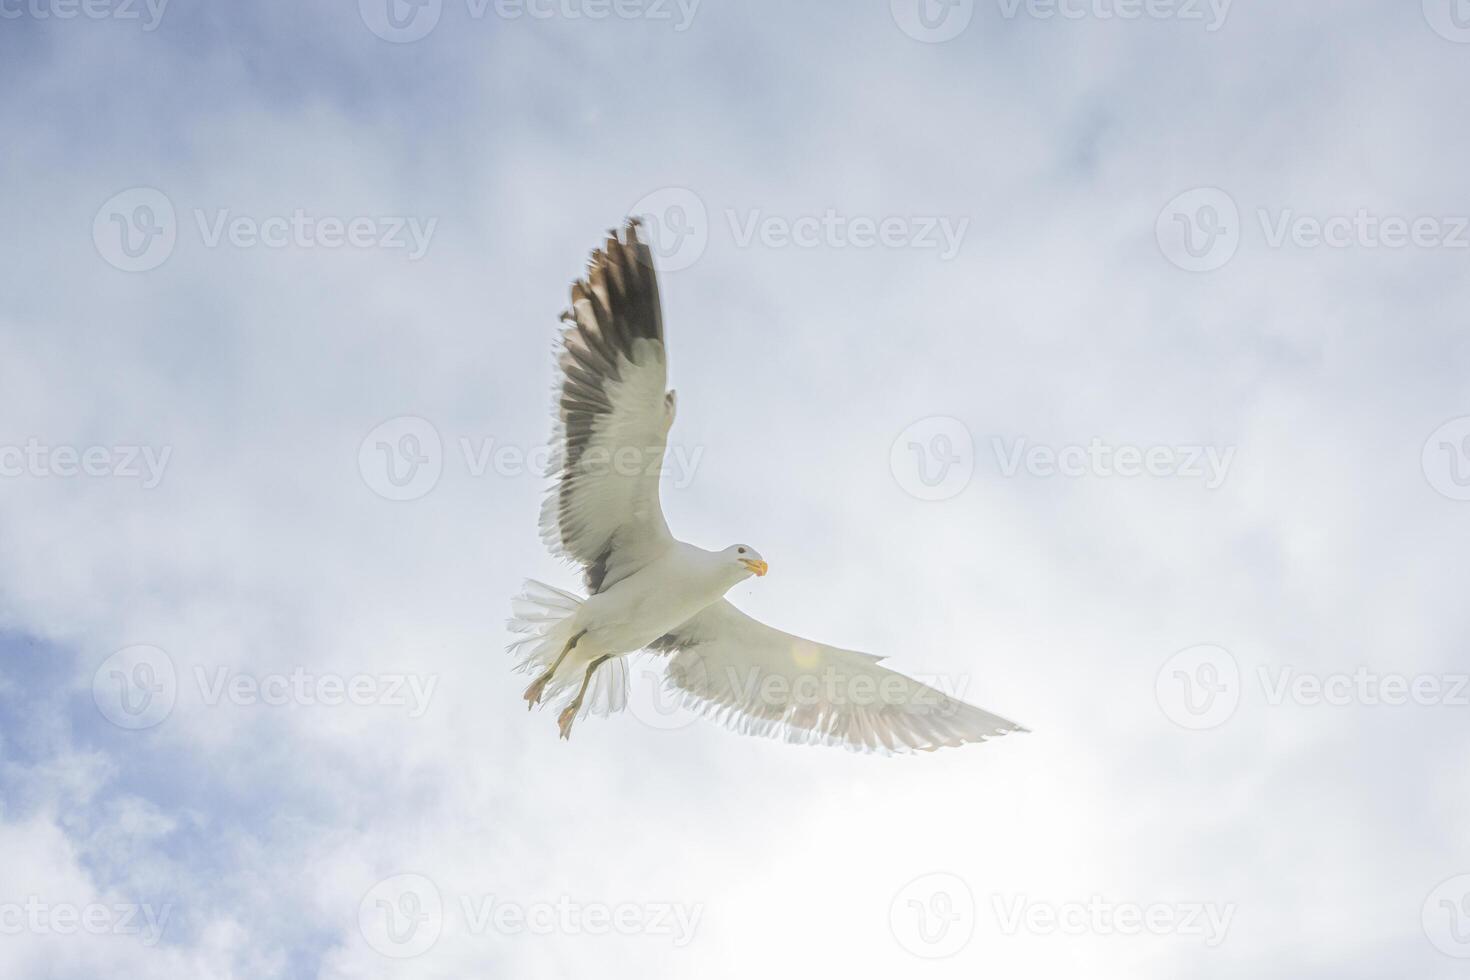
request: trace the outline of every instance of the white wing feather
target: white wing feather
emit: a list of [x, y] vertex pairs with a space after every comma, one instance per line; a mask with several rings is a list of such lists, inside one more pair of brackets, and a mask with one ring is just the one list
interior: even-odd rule
[[742, 733], [775, 736], [791, 742], [840, 745], [855, 751], [895, 752], [928, 751], [1027, 730], [1012, 722], [880, 665], [880, 657], [818, 643], [768, 627], [721, 599], [654, 645], [656, 650], [677, 651], [669, 664], [667, 682], [689, 707]]
[[558, 360], [560, 370], [550, 475], [554, 481], [541, 512], [541, 535], [552, 552], [582, 564], [589, 593], [599, 593], [648, 563], [673, 543], [659, 500], [659, 476], [673, 414], [673, 397], [665, 391], [667, 371], [658, 289], [650, 251], [639, 239], [637, 223], [630, 223], [624, 240], [613, 235], [591, 258], [587, 279], [574, 283]]

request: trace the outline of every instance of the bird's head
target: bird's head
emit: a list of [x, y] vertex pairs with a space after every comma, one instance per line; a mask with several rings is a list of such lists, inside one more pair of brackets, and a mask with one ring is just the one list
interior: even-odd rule
[[742, 578], [752, 574], [756, 576], [764, 576], [768, 570], [768, 564], [753, 547], [741, 544], [731, 546], [722, 553], [722, 557], [734, 567], [738, 569]]

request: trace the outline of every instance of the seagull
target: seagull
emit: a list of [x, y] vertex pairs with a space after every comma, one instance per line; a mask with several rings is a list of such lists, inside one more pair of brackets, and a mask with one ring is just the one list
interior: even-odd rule
[[772, 628], [741, 612], [723, 597], [736, 584], [769, 573], [767, 559], [747, 543], [712, 552], [673, 537], [661, 509], [659, 475], [677, 404], [675, 392], [666, 388], [668, 367], [659, 291], [652, 254], [636, 217], [591, 255], [587, 276], [571, 286], [571, 307], [562, 316], [548, 492], [540, 514], [541, 537], [552, 553], [582, 567], [586, 598], [531, 579], [511, 605], [517, 670], [536, 675], [524, 695], [528, 708], [558, 701], [560, 738], [569, 739], [574, 721], [590, 712], [607, 715], [627, 705], [626, 657], [644, 651], [669, 658], [664, 683], [678, 703], [742, 733], [779, 737], [793, 743], [839, 745], [854, 751], [902, 753], [960, 745], [1027, 729], [881, 665], [883, 658], [807, 640]]

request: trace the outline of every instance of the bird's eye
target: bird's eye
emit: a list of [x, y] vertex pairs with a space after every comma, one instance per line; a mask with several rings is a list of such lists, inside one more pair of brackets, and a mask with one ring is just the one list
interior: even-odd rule
[[745, 554], [747, 549], [741, 546], [738, 550], [739, 555], [740, 554]]

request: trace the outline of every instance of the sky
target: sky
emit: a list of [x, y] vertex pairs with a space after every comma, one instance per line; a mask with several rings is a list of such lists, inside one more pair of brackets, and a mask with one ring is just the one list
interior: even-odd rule
[[[1470, 65], [1470, 8], [1460, 0], [1320, 4], [1214, 0], [300, 0], [0, 0], [0, 687], [0, 974], [25, 978], [889, 977], [1461, 977], [1470, 954], [1470, 694], [1465, 549], [1470, 526], [1470, 135], [1461, 122]], [[631, 710], [557, 738], [553, 715], [524, 711], [503, 622], [525, 577], [576, 589], [580, 576], [544, 553], [536, 529], [557, 317], [590, 249], [630, 214], [645, 215], [660, 264], [672, 383], [681, 394], [662, 498], [673, 532], [701, 546], [756, 545], [773, 569], [730, 593], [743, 610], [794, 633], [881, 654], [1032, 732], [925, 756], [884, 758], [738, 736], [666, 704], [654, 659], [637, 662]]]

